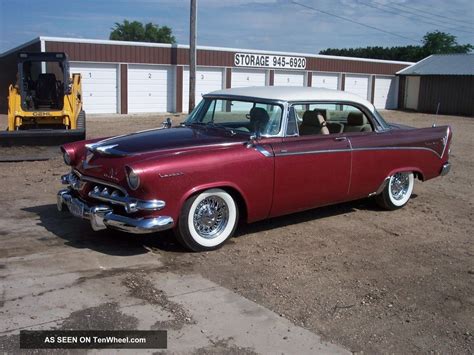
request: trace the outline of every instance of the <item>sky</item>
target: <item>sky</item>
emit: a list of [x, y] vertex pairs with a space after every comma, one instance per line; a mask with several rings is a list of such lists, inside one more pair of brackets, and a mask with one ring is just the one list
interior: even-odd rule
[[[456, 35], [459, 43], [474, 43], [474, 0], [392, 0], [258, 0], [254, 1], [238, 0], [198, 0], [198, 45], [306, 53], [316, 53], [325, 48], [342, 48], [374, 46], [418, 45], [426, 32], [438, 30]], [[189, 0], [81, 0], [77, 1], [51, 0], [0, 0], [0, 54], [39, 36], [48, 36], [99, 39], [107, 39], [114, 24], [125, 19], [170, 26], [179, 44], [189, 44]]]

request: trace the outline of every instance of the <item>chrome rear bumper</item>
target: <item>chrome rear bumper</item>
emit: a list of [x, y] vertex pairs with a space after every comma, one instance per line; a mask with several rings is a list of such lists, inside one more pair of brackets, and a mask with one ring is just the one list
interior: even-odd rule
[[144, 217], [134, 218], [128, 217], [113, 213], [113, 209], [106, 205], [97, 205], [91, 206], [75, 196], [69, 189], [59, 190], [57, 197], [57, 207], [59, 211], [64, 210], [64, 206], [67, 206], [68, 210], [76, 217], [85, 219], [90, 221], [91, 226], [94, 231], [102, 230], [107, 228], [111, 228], [135, 234], [141, 234], [157, 232], [173, 228], [174, 222], [172, 218], [168, 216], [161, 216], [150, 218], [142, 218]]
[[449, 173], [451, 168], [451, 164], [448, 162], [444, 164], [443, 164], [440, 174], [440, 176], [444, 176], [448, 174]]

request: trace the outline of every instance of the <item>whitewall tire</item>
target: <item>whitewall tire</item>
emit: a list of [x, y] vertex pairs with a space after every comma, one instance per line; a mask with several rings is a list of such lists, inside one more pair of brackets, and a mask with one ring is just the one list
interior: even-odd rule
[[377, 203], [382, 207], [386, 209], [393, 210], [400, 208], [406, 205], [412, 194], [414, 186], [414, 174], [411, 172], [400, 172], [396, 173], [389, 178], [388, 182], [383, 190], [376, 198]]
[[221, 189], [210, 189], [193, 196], [186, 201], [181, 212], [178, 225], [176, 232], [177, 239], [183, 246], [193, 251], [204, 251], [217, 249], [223, 245], [233, 234], [238, 223], [239, 213], [237, 204], [232, 196], [227, 192]]

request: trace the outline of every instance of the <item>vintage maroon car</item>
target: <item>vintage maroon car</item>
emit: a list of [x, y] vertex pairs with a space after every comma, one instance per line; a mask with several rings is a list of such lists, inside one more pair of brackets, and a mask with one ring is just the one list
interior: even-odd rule
[[61, 178], [68, 187], [58, 193], [58, 209], [63, 210], [65, 205], [73, 215], [89, 220], [94, 231], [109, 228], [135, 233], [156, 232], [173, 228], [178, 240], [186, 247], [195, 251], [210, 250], [219, 247], [233, 234], [240, 219], [251, 222], [331, 204], [373, 196], [382, 207], [392, 210], [404, 206], [411, 196], [415, 178], [425, 181], [449, 172], [449, 147], [452, 134], [449, 126], [418, 129], [386, 123], [371, 103], [355, 95], [339, 91], [302, 87], [254, 87], [223, 90], [209, 93], [183, 123], [177, 127], [144, 131], [122, 136], [71, 143], [62, 147], [66, 164], [71, 166], [71, 172]]

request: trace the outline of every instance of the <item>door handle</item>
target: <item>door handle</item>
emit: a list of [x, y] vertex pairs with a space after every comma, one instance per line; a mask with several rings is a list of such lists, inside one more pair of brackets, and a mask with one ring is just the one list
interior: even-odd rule
[[343, 136], [339, 137], [335, 137], [334, 140], [337, 141], [346, 141], [347, 139], [347, 137]]

